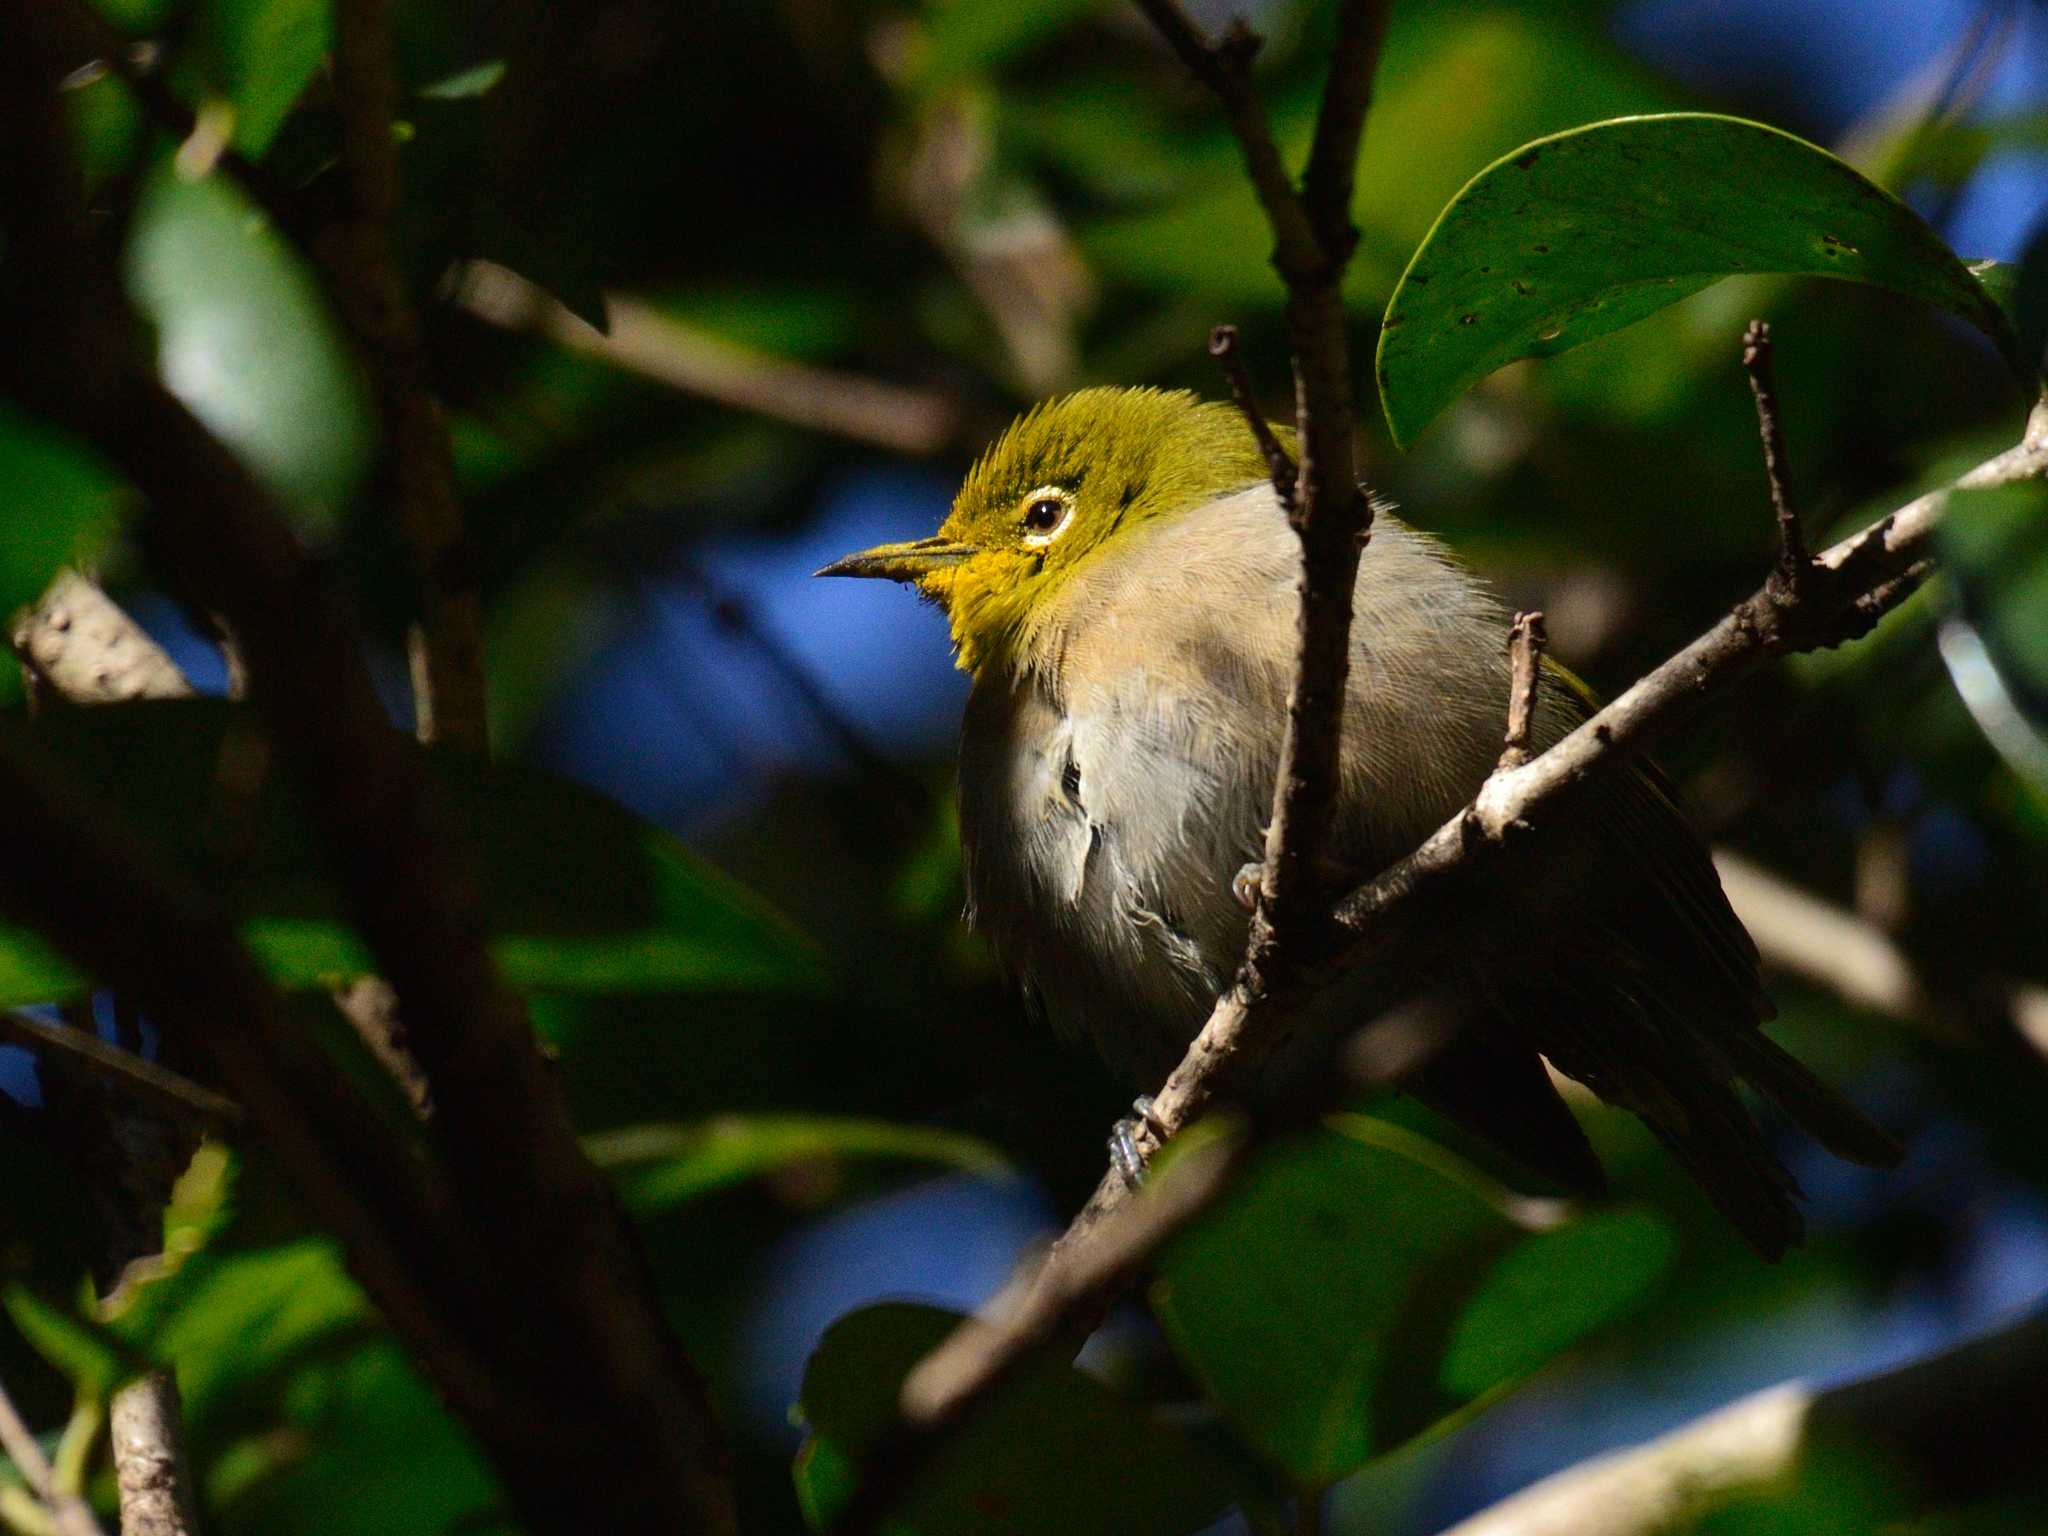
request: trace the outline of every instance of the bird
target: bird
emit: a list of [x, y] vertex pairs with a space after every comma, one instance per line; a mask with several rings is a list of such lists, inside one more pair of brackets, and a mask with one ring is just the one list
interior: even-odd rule
[[[1261, 858], [1294, 666], [1301, 550], [1259, 444], [1238, 409], [1182, 391], [1098, 386], [1040, 403], [1014, 422], [973, 464], [936, 535], [850, 553], [817, 574], [898, 580], [944, 610], [957, 665], [970, 675], [957, 777], [967, 919], [1057, 1032], [1093, 1042], [1109, 1066], [1142, 1088], [1163, 1081], [1234, 978], [1250, 923], [1239, 874]], [[1773, 1015], [1756, 951], [1667, 778], [1641, 759], [1598, 791], [1531, 882], [1500, 893], [1451, 972], [1434, 977], [1471, 1019], [1401, 1086], [1529, 1171], [1573, 1193], [1600, 1191], [1603, 1169], [1549, 1068], [1638, 1116], [1756, 1251], [1774, 1260], [1802, 1238], [1801, 1193], [1737, 1091], [1747, 1081], [1838, 1157], [1883, 1167], [1901, 1156], [1895, 1140], [1760, 1029]], [[1321, 864], [1367, 877], [1406, 854], [1470, 800], [1498, 760], [1509, 687], [1508, 610], [1441, 542], [1379, 506], [1357, 570], [1336, 809]], [[1536, 696], [1533, 746], [1540, 751], [1585, 719], [1595, 705], [1584, 685], [1545, 656]], [[1371, 1021], [1344, 1017], [1341, 981], [1322, 1003], [1328, 1030]]]

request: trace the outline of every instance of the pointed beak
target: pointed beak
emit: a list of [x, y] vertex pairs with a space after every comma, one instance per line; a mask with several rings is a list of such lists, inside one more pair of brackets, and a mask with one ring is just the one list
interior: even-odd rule
[[924, 539], [878, 546], [846, 556], [817, 571], [814, 575], [878, 578], [907, 582], [918, 581], [944, 568], [956, 565], [979, 553], [978, 547], [934, 536]]

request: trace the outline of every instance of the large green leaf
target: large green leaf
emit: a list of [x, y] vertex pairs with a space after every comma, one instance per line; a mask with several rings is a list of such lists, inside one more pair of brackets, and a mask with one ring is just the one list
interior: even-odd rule
[[[1178, 1429], [1145, 1413], [1058, 1358], [1027, 1366], [946, 1445], [897, 1505], [885, 1528], [918, 1536], [1059, 1532], [1063, 1536], [1131, 1536], [1135, 1532], [1185, 1532], [1201, 1528], [1235, 1497], [1218, 1463]], [[799, 1407], [811, 1433], [794, 1466], [800, 1501], [813, 1528], [828, 1527], [853, 1493], [853, 1469], [895, 1422], [900, 1385], [910, 1369], [964, 1321], [958, 1314], [922, 1305], [886, 1304], [855, 1310], [830, 1327], [806, 1370]]]
[[593, 1161], [619, 1178], [626, 1203], [641, 1212], [659, 1210], [792, 1165], [827, 1159], [893, 1160], [933, 1164], [971, 1172], [985, 1172], [1002, 1166], [1002, 1156], [986, 1143], [964, 1134], [931, 1127], [865, 1119], [790, 1115], [723, 1115], [705, 1122], [638, 1125], [592, 1135], [584, 1143]]
[[[445, 814], [483, 856], [493, 948], [511, 981], [524, 988], [596, 993], [815, 988], [823, 979], [815, 953], [785, 921], [664, 834], [596, 795], [537, 771], [451, 753], [427, 754]], [[261, 761], [260, 739], [248, 714], [223, 702], [191, 700], [66, 712], [39, 723], [35, 735], [75, 781], [117, 806], [133, 833], [175, 867], [219, 891], [245, 918], [244, 935], [275, 980], [288, 987], [325, 986], [371, 970], [372, 959], [346, 921], [317, 843], [285, 785], [269, 774], [252, 805], [227, 782]], [[0, 1002], [15, 1004], [74, 996], [85, 984], [36, 935], [22, 928], [0, 927]]]
[[120, 479], [80, 443], [55, 430], [0, 405], [0, 528], [0, 621], [40, 595], [60, 566], [96, 558], [115, 530], [126, 492]]
[[165, 384], [311, 528], [327, 528], [357, 487], [369, 464], [373, 432], [361, 377], [303, 261], [257, 208], [223, 175], [186, 179], [165, 159], [152, 170], [138, 199], [126, 259], [127, 290], [157, 333], [157, 360]]
[[1437, 1146], [1387, 1123], [1344, 1114], [1261, 1155], [1225, 1204], [1168, 1249], [1152, 1292], [1154, 1310], [1178, 1351], [1251, 1443], [1302, 1487], [1331, 1484], [1468, 1400], [1529, 1372], [1639, 1301], [1668, 1258], [1668, 1239], [1655, 1221], [1639, 1214], [1555, 1227], [1551, 1208], [1514, 1198]]
[[1392, 434], [1404, 446], [1465, 389], [1508, 362], [1558, 353], [1626, 326], [1727, 276], [1745, 273], [1825, 275], [1890, 289], [1951, 311], [1989, 335], [2017, 370], [2027, 372], [2004, 314], [1967, 268], [1915, 212], [1826, 151], [1763, 124], [1710, 114], [1681, 113], [1616, 119], [1538, 140], [1495, 161], [1471, 180], [1446, 209], [1414, 255], [1386, 310], [1378, 353], [1379, 386]]

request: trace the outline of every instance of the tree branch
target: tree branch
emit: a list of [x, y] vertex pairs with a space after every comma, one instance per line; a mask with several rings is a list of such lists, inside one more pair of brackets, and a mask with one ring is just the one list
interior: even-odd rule
[[2031, 1054], [2038, 1066], [2048, 1067], [2048, 985], [1992, 977], [1974, 996], [1957, 998], [1923, 976], [1919, 968], [1879, 927], [1787, 883], [1741, 855], [1724, 848], [1715, 850], [1714, 861], [1729, 901], [1754, 938], [1767, 965], [1831, 991], [1851, 1006], [1887, 1017], [1938, 1038], [1953, 1040], [1989, 1036]]
[[[1922, 565], [1947, 502], [1956, 490], [2048, 476], [2048, 398], [2035, 406], [2021, 444], [1973, 469], [1952, 486], [1922, 496], [1819, 556], [1816, 579], [1797, 600], [1767, 583], [1712, 629], [1598, 712], [1566, 738], [1524, 764], [1495, 769], [1469, 804], [1407, 857], [1345, 898], [1336, 909], [1341, 939], [1276, 987], [1238, 983], [1222, 996], [1185, 1057], [1157, 1094], [1135, 1137], [1148, 1154], [1207, 1110], [1258, 1060], [1243, 1042], [1272, 1039], [1290, 1025], [1323, 984], [1339, 975], [1371, 974], [1377, 960], [1388, 978], [1370, 1003], [1389, 1009], [1470, 927], [1445, 917], [1479, 868], [1499, 858], [1538, 858], [1582, 792], [1624, 770], [1635, 758], [1779, 653], [1836, 643], [1845, 630], [1861, 633], [1868, 598], [1896, 587], [1900, 574]], [[1108, 1298], [1073, 1277], [1103, 1274], [1091, 1250], [1134, 1195], [1126, 1179], [1113, 1169], [1027, 1279], [1011, 1289], [1031, 1321], [1029, 1339], [1070, 1338], [1101, 1320]], [[972, 1373], [954, 1372], [956, 1398], [940, 1399], [927, 1387], [903, 1405], [938, 1427], [957, 1425], [1004, 1377], [999, 1359]], [[977, 1320], [933, 1354], [989, 1351], [987, 1320]], [[1028, 1298], [1043, 1295], [1058, 1317], [1043, 1318]], [[1173, 1234], [1152, 1233], [1155, 1248]]]
[[1258, 406], [1254, 389], [1238, 349], [1239, 332], [1235, 326], [1220, 323], [1212, 329], [1208, 345], [1210, 355], [1217, 359], [1226, 377], [1234, 402], [1259, 446], [1268, 466], [1269, 476], [1281, 507], [1292, 517], [1295, 507], [1297, 484], [1296, 466]]
[[78, 1495], [58, 1487], [54, 1470], [33, 1433], [21, 1417], [4, 1385], [0, 1385], [0, 1449], [5, 1451], [38, 1501], [47, 1510], [56, 1536], [104, 1536], [88, 1507]]
[[1567, 1469], [1456, 1525], [1443, 1536], [1654, 1536], [1690, 1528], [1706, 1514], [1741, 1497], [1780, 1488], [1828, 1451], [1877, 1452], [1901, 1475], [1906, 1502], [1982, 1496], [2039, 1464], [2036, 1426], [2048, 1417], [2048, 1314], [2037, 1313], [2004, 1329], [1891, 1372], [1821, 1391], [1794, 1382], [1756, 1393], [1654, 1441]]
[[420, 616], [408, 639], [419, 739], [483, 753], [488, 746], [480, 570], [464, 533], [447, 423], [431, 387], [428, 364], [391, 235], [400, 204], [400, 173], [394, 127], [399, 89], [393, 31], [393, 0], [339, 0], [335, 14], [334, 91], [341, 120], [341, 163], [348, 191], [348, 215], [323, 231], [315, 243], [340, 312], [363, 352], [377, 400], [398, 527], [408, 553]]
[[625, 295], [606, 294], [607, 332], [597, 331], [520, 275], [488, 261], [471, 261], [464, 269], [457, 301], [466, 311], [500, 328], [531, 331], [569, 349], [690, 394], [795, 426], [922, 458], [937, 453], [957, 436], [963, 411], [959, 401], [943, 393], [888, 383], [778, 356], [708, 334]]
[[1509, 645], [1511, 660], [1510, 696], [1504, 746], [1496, 767], [1502, 771], [1523, 766], [1531, 756], [1535, 715], [1538, 706], [1541, 660], [1547, 640], [1543, 613], [1536, 611], [1517, 613], [1510, 630]]
[[109, 1430], [120, 1503], [122, 1536], [194, 1536], [198, 1528], [192, 1497], [192, 1479], [185, 1452], [182, 1415], [177, 1387], [169, 1371], [152, 1371], [118, 1389], [109, 1406]]
[[1763, 460], [1779, 536], [1777, 576], [1794, 593], [1810, 577], [1812, 562], [1790, 490], [1780, 404], [1776, 393], [1773, 344], [1769, 325], [1761, 320], [1751, 320], [1743, 336], [1742, 359], [1756, 405]]
[[90, 971], [213, 1048], [222, 1077], [283, 1155], [324, 1222], [344, 1236], [352, 1266], [474, 1432], [530, 1524], [549, 1530], [732, 1531], [735, 1523], [723, 1439], [707, 1389], [666, 1328], [644, 1259], [611, 1191], [580, 1151], [557, 1082], [487, 952], [478, 874], [434, 812], [422, 763], [387, 723], [341, 600], [245, 469], [141, 366], [125, 302], [86, 228], [53, 87], [61, 70], [40, 5], [0, 7], [0, 103], [10, 147], [0, 162], [0, 204], [9, 208], [9, 346], [0, 375], [26, 403], [77, 430], [146, 493], [152, 544], [189, 598], [226, 619], [246, 651], [250, 697], [296, 777], [360, 929], [401, 1000], [413, 1047], [436, 1090], [432, 1167], [394, 1147], [337, 1086], [239, 945], [196, 898], [166, 888], [8, 747], [4, 753], [9, 889], [37, 897], [26, 916]]
[[195, 1118], [210, 1126], [233, 1127], [242, 1124], [244, 1114], [237, 1103], [163, 1066], [111, 1044], [80, 1028], [46, 1022], [11, 1010], [0, 1010], [0, 1035], [33, 1050], [52, 1052], [75, 1059], [96, 1071], [120, 1079], [124, 1086], [153, 1101], [160, 1109], [177, 1118]]

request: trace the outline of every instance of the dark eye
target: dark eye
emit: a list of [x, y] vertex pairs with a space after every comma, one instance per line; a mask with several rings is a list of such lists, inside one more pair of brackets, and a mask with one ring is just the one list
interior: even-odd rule
[[1023, 515], [1023, 527], [1027, 532], [1046, 533], [1058, 526], [1066, 511], [1065, 505], [1060, 499], [1050, 496], [1042, 496], [1030, 502]]

